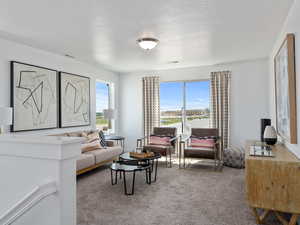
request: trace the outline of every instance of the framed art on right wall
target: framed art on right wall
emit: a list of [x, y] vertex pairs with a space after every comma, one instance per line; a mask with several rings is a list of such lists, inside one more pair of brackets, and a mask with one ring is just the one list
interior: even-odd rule
[[274, 59], [275, 79], [275, 86], [276, 108], [276, 116], [277, 130], [279, 135], [286, 141], [292, 144], [297, 144], [297, 120], [296, 97], [296, 85], [295, 62], [295, 39], [294, 34], [287, 34], [285, 39], [277, 53]]

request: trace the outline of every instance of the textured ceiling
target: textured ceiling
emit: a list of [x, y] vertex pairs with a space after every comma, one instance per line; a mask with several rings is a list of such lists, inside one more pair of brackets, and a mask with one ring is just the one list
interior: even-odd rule
[[[125, 72], [143, 70], [163, 69], [207, 65], [265, 57], [269, 55], [273, 44], [282, 26], [293, 0], [250, 0], [246, 1], [236, 0], [158, 0], [147, 1], [143, 0], [130, 0], [126, 1], [114, 0], [41, 0], [1, 0], [0, 15], [0, 36], [63, 55], [68, 54], [80, 60], [93, 64], [98, 64], [114, 71]], [[154, 50], [147, 52], [140, 49], [136, 43], [137, 38], [148, 36], [157, 38], [161, 41]], [[179, 61], [176, 65], [170, 61]]]

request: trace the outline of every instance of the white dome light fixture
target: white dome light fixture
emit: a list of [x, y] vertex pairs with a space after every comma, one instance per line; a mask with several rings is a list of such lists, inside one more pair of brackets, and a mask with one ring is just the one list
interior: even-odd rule
[[150, 50], [156, 47], [159, 42], [159, 40], [154, 38], [141, 38], [137, 40], [138, 45], [143, 49], [146, 50]]

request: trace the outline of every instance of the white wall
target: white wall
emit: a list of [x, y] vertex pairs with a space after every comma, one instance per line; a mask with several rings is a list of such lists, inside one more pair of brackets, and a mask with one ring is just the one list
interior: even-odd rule
[[[96, 119], [95, 110], [95, 81], [98, 80], [106, 81], [114, 83], [116, 92], [115, 97], [115, 106], [118, 107], [118, 97], [119, 75], [115, 73], [105, 70], [99, 67], [91, 66], [85, 63], [69, 58], [51, 53], [6, 40], [0, 38], [0, 106], [10, 106], [10, 60], [22, 62], [66, 72], [87, 76], [91, 78], [91, 127], [94, 128]], [[68, 131], [71, 130], [86, 129], [89, 127], [78, 127], [80, 128], [60, 129], [54, 129], [43, 131], [37, 131], [40, 133], [55, 133]], [[118, 123], [116, 123], [116, 131], [118, 128]]]
[[272, 52], [270, 56], [269, 66], [270, 68], [269, 81], [271, 86], [270, 91], [271, 100], [270, 103], [270, 111], [273, 121], [276, 122], [275, 94], [275, 89], [274, 84], [275, 86], [274, 75], [274, 66], [273, 61], [274, 57], [285, 37], [287, 33], [295, 33], [295, 44], [296, 66], [296, 73], [297, 105], [297, 116], [298, 120], [297, 124], [298, 128], [298, 144], [293, 145], [286, 143], [287, 147], [293, 152], [300, 158], [300, 60], [299, 62], [300, 54], [300, 1], [294, 1], [294, 3], [290, 10], [282, 30], [275, 44]]
[[142, 89], [142, 76], [159, 75], [161, 81], [193, 80], [209, 78], [211, 71], [232, 70], [232, 89], [231, 93], [232, 97], [231, 134], [231, 141], [233, 145], [240, 146], [244, 145], [245, 140], [250, 139], [259, 139], [260, 127], [260, 118], [268, 117], [269, 113], [268, 82], [268, 59], [257, 59], [259, 60], [239, 62], [215, 66], [210, 66], [172, 70], [150, 71], [129, 73], [120, 75], [120, 103], [119, 107], [120, 123], [120, 133], [126, 137], [126, 149], [131, 150], [135, 147], [136, 139], [143, 135]]

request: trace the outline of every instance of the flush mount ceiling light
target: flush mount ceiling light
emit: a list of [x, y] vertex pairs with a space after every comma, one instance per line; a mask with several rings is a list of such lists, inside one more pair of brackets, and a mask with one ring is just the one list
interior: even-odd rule
[[137, 42], [140, 47], [145, 50], [150, 50], [157, 46], [157, 45], [159, 41], [160, 40], [158, 40], [154, 38], [140, 38], [142, 39], [138, 39]]

